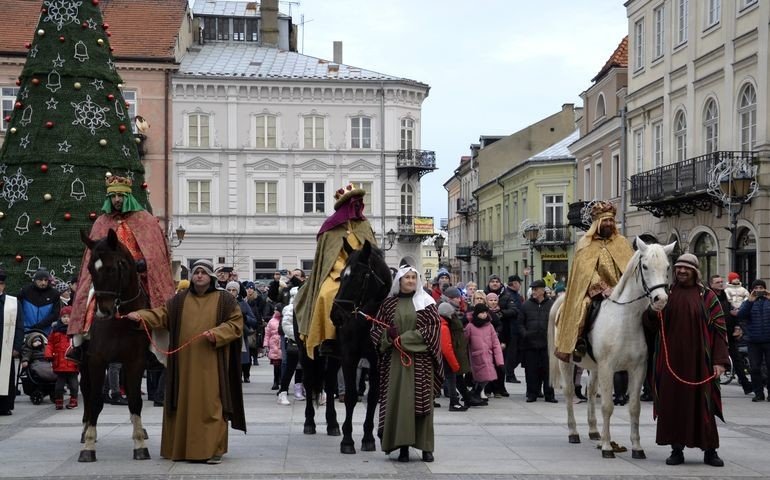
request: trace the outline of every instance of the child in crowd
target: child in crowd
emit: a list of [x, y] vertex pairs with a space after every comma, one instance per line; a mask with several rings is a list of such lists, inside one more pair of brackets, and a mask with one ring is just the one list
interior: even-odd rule
[[[502, 315], [499, 303], [499, 298], [497, 294], [491, 292], [486, 295], [485, 300], [489, 310], [490, 321], [494, 328], [499, 340], [501, 349], [504, 353], [510, 338], [509, 332], [510, 328], [502, 322]], [[489, 384], [486, 389], [486, 394], [493, 394], [495, 398], [506, 397], [510, 397], [505, 385], [505, 368], [497, 368], [497, 379]]]
[[273, 368], [273, 384], [270, 390], [279, 390], [282, 358], [281, 340], [281, 324], [283, 304], [277, 302], [274, 306], [274, 314], [266, 326], [263, 347], [267, 349], [267, 356]]
[[473, 308], [473, 320], [464, 328], [465, 336], [469, 342], [468, 346], [471, 366], [474, 382], [473, 397], [479, 400], [487, 383], [497, 379], [497, 372], [496, 368], [505, 365], [500, 344], [497, 334], [490, 321], [489, 309], [485, 303], [478, 303]]
[[728, 275], [728, 284], [725, 286], [724, 291], [727, 298], [733, 309], [738, 309], [744, 301], [748, 299], [749, 295], [749, 291], [741, 284], [740, 276], [734, 272], [730, 272]]
[[45, 354], [46, 358], [51, 359], [54, 373], [56, 374], [57, 378], [54, 394], [56, 410], [62, 410], [64, 407], [64, 390], [66, 385], [70, 393], [69, 401], [65, 408], [72, 409], [78, 407], [78, 365], [66, 358], [65, 354], [70, 345], [70, 339], [67, 334], [67, 330], [72, 310], [72, 306], [65, 306], [61, 308], [59, 321], [54, 324], [49, 339]]

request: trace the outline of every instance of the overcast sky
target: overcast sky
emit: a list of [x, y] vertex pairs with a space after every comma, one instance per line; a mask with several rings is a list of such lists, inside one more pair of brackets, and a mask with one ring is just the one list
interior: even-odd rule
[[623, 0], [299, 0], [300, 6], [280, 1], [279, 10], [288, 14], [290, 5], [294, 23], [299, 24], [303, 14], [306, 24], [298, 30], [298, 47], [304, 54], [327, 59], [333, 57], [333, 40], [343, 41], [343, 63], [420, 81], [432, 87], [422, 109], [421, 149], [436, 151], [438, 170], [422, 177], [422, 215], [447, 218], [447, 196], [443, 186], [459, 163], [459, 158], [469, 153], [469, 144], [477, 142], [480, 135], [505, 135], [513, 133], [559, 110], [564, 103], [582, 104], [579, 95], [586, 89], [627, 32], [627, 20]]

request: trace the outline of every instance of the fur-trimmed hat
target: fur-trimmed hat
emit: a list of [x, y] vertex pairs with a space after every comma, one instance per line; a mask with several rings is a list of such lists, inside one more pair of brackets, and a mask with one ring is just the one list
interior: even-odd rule
[[367, 192], [363, 189], [359, 188], [350, 183], [344, 187], [337, 190], [334, 195], [335, 204], [334, 205], [334, 209], [337, 210], [349, 199], [355, 196], [359, 196], [363, 197]]

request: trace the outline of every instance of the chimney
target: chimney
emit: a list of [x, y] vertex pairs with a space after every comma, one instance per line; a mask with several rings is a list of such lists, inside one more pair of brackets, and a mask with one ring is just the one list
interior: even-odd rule
[[277, 47], [279, 43], [278, 14], [278, 0], [263, 0], [260, 6], [261, 18], [261, 45]]
[[342, 41], [333, 41], [333, 62], [338, 65], [343, 63], [343, 58], [342, 51], [343, 45]]

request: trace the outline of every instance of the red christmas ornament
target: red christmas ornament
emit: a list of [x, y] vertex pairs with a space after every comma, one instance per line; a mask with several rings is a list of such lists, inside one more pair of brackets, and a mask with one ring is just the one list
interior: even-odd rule
[[114, 52], [114, 48], [112, 47], [109, 48], [110, 52]]
[[11, 118], [11, 116], [10, 115], [6, 115], [4, 118], [5, 122], [10, 122]]
[[23, 260], [23, 256], [19, 254], [18, 253], [15, 257], [15, 261], [18, 263], [21, 263]]
[[30, 44], [32, 43], [28, 42], [26, 43], [25, 44], [25, 48], [30, 49], [32, 45]]
[[118, 126], [120, 132], [123, 133], [126, 131], [126, 126], [124, 124], [120, 124], [119, 127]]
[[110, 27], [110, 25], [106, 22], [102, 24], [102, 28], [105, 30], [109, 29]]
[[42, 225], [42, 221], [40, 219], [36, 219], [34, 222], [35, 225], [38, 226]]
[[72, 217], [72, 216], [69, 212], [65, 212], [64, 217], [64, 218], [66, 221], [70, 221]]
[[87, 22], [83, 22], [81, 25], [82, 29], [87, 29], [89, 26]]
[[17, 85], [15, 86], [20, 86], [21, 84], [21, 80], [19, 79], [17, 79], [15, 83]]
[[106, 32], [107, 37], [111, 37], [111, 32], [107, 31], [109, 32]]
[[34, 86], [38, 86], [40, 83], [40, 79], [36, 78], [33, 78], [32, 81], [31, 81]]
[[54, 122], [51, 121], [47, 121], [45, 124], [46, 128], [50, 129], [54, 127]]
[[145, 182], [143, 182], [141, 186], [142, 189], [147, 190], [148, 188], [148, 184]]
[[64, 41], [65, 43], [65, 38], [63, 35], [59, 37], [59, 41], [63, 43]]
[[99, 4], [99, 0], [92, 0], [92, 4], [95, 6], [98, 6]]
[[15, 107], [16, 109], [20, 109], [24, 106], [23, 105], [20, 101], [16, 101], [18, 102], [15, 102]]
[[46, 173], [48, 170], [48, 165], [44, 163], [40, 165], [40, 170], [42, 173]]
[[110, 102], [114, 101], [115, 98], [113, 94], [109, 94], [108, 93], [107, 98]]
[[97, 213], [95, 212], [90, 212], [89, 215], [89, 220], [94, 221], [97, 219]]

